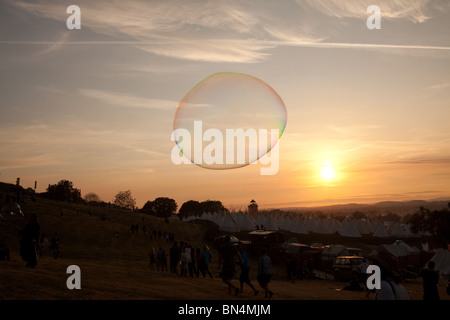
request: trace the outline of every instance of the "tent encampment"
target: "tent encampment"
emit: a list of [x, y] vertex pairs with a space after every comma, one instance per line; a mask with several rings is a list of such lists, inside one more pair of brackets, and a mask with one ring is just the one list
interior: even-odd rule
[[430, 261], [434, 261], [435, 265], [435, 269], [437, 269], [440, 273], [440, 274], [449, 276], [450, 274], [450, 251], [448, 250], [443, 249], [439, 249], [431, 259]]
[[346, 225], [344, 229], [341, 234], [341, 236], [350, 237], [361, 237], [361, 235], [355, 224], [353, 220], [350, 220]]

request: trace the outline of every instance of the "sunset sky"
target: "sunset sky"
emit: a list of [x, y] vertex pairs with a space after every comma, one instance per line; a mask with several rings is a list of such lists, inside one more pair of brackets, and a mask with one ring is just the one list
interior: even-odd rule
[[[188, 200], [220, 200], [227, 206], [246, 208], [252, 198], [262, 207], [308, 206], [349, 202], [366, 203], [389, 200], [430, 199], [450, 196], [450, 1], [377, 0], [201, 1], [178, 0], [144, 1], [2, 0], [0, 6], [0, 181], [14, 183], [19, 176], [23, 187], [33, 187], [38, 180], [38, 193], [62, 179], [71, 180], [83, 193], [96, 192], [103, 201], [112, 201], [118, 190], [131, 190], [140, 208], [146, 201], [162, 196], [175, 199], [179, 205]], [[277, 175], [260, 176], [260, 164], [229, 170], [211, 170], [192, 165], [176, 165], [171, 161], [173, 121], [178, 102], [197, 84], [215, 72], [233, 72], [251, 75], [269, 84], [283, 100], [287, 111], [287, 127], [279, 143], [280, 166]], [[81, 8], [81, 30], [68, 30], [66, 8], [75, 3]], [[381, 30], [369, 30], [366, 25], [368, 5], [377, 4], [381, 10]]]

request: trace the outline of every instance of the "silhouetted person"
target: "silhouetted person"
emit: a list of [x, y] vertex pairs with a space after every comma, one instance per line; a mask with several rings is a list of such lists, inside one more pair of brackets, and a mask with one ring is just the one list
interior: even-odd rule
[[151, 270], [154, 270], [154, 266], [156, 263], [156, 253], [154, 247], [152, 247], [148, 255], [149, 257], [149, 266]]
[[39, 240], [40, 229], [40, 225], [36, 214], [32, 213], [29, 218], [29, 222], [25, 226], [23, 230], [19, 231], [19, 234], [23, 237], [20, 241], [20, 254], [23, 260], [27, 262], [26, 267], [34, 268], [37, 264], [37, 259], [36, 246]]
[[59, 232], [55, 232], [51, 240], [51, 244], [49, 248], [53, 250], [53, 255], [54, 259], [58, 259], [60, 252], [60, 239], [58, 233]]
[[297, 273], [298, 259], [297, 257], [293, 255], [287, 262], [287, 272], [288, 280], [289, 280], [293, 283], [295, 283], [295, 279], [297, 278]]
[[421, 271], [421, 276], [423, 279], [423, 289], [424, 291], [423, 300], [428, 301], [436, 301], [440, 300], [438, 289], [439, 276], [439, 272], [436, 270], [434, 270], [435, 264], [433, 261], [429, 261], [426, 268]]
[[199, 277], [200, 271], [200, 262], [202, 254], [200, 248], [196, 248], [195, 251], [194, 260], [195, 258], [195, 274], [198, 278]]
[[162, 257], [161, 255], [162, 259], [161, 266], [161, 271], [166, 272], [168, 271], [167, 255], [165, 250], [163, 248], [162, 253]]
[[240, 246], [238, 249], [239, 253], [241, 256], [242, 260], [240, 263], [241, 272], [240, 277], [240, 291], [242, 294], [243, 290], [244, 284], [247, 284], [253, 291], [255, 296], [260, 292], [255, 288], [251, 282], [250, 277], [250, 259], [249, 255], [245, 249], [244, 247]]
[[234, 259], [236, 255], [242, 263], [242, 259], [235, 246], [231, 245], [231, 239], [228, 234], [224, 239], [224, 243], [220, 246], [219, 251], [219, 258], [218, 269], [222, 268], [221, 277], [223, 282], [227, 284], [229, 294], [231, 294], [233, 289], [236, 296], [239, 294], [239, 289], [233, 285], [231, 281], [235, 275], [235, 261]]
[[270, 290], [268, 286], [271, 280], [273, 273], [273, 271], [270, 257], [267, 255], [267, 251], [263, 248], [261, 251], [261, 256], [259, 257], [258, 264], [258, 276], [257, 278], [258, 282], [265, 292], [265, 298], [270, 298], [273, 296], [273, 292]]
[[199, 270], [203, 275], [203, 277], [205, 277], [207, 272], [207, 274], [210, 276], [211, 280], [213, 277], [209, 269], [209, 265], [211, 262], [212, 257], [212, 253], [210, 252], [209, 247], [205, 244], [203, 248], [204, 248], [200, 259], [199, 266]]
[[170, 250], [169, 252], [170, 264], [170, 273], [178, 274], [177, 273], [177, 267], [180, 260], [180, 254], [179, 248], [176, 241], [174, 241], [173, 245]]
[[156, 262], [157, 270], [160, 271], [160, 270], [163, 271], [163, 253], [164, 253], [162, 248], [160, 247], [156, 255]]

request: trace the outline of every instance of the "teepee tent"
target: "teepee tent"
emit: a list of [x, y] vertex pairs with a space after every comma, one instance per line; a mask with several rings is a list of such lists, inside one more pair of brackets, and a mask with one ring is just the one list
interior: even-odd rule
[[405, 236], [405, 233], [401, 226], [398, 222], [394, 222], [396, 223], [391, 224], [389, 231], [389, 232], [392, 237], [396, 237], [400, 238]]
[[266, 219], [264, 226], [266, 229], [267, 230], [277, 230], [279, 229], [275, 218], [271, 215], [269, 215]]
[[243, 214], [241, 218], [239, 223], [238, 226], [241, 231], [252, 231], [256, 229], [256, 224], [254, 218], [248, 215], [249, 214]]
[[231, 215], [227, 214], [224, 218], [221, 224], [220, 226], [219, 224], [219, 230], [227, 232], [239, 232], [239, 229], [232, 218]]
[[357, 220], [356, 223], [358, 230], [360, 233], [366, 235], [371, 233], [371, 232], [368, 225], [365, 220]]
[[278, 221], [279, 228], [282, 230], [287, 231], [289, 230], [291, 222], [291, 220], [290, 218], [286, 216], [287, 217], [280, 217]]
[[333, 233], [330, 228], [330, 221], [327, 219], [319, 219], [317, 222], [316, 229], [316, 233], [321, 234], [331, 234]]
[[305, 227], [301, 218], [297, 218], [292, 221], [292, 225], [290, 230], [292, 233], [301, 234], [308, 234], [306, 227]]
[[431, 261], [435, 261], [435, 269], [436, 269], [443, 275], [450, 275], [450, 251], [448, 250], [443, 249], [439, 249], [431, 259]]
[[308, 218], [303, 221], [305, 227], [308, 232], [310, 232], [314, 233], [315, 231], [316, 224], [315, 219], [311, 218]]
[[379, 222], [377, 228], [374, 233], [373, 236], [374, 237], [381, 238], [385, 238], [389, 237], [389, 234], [384, 224], [385, 223]]
[[411, 225], [409, 224], [401, 224], [402, 227], [404, 231], [404, 236], [407, 237], [416, 237], [417, 235], [412, 232], [411, 229]]
[[343, 231], [342, 226], [339, 220], [336, 219], [332, 219], [330, 224], [330, 228], [332, 232], [332, 233], [336, 233], [341, 234]]
[[350, 237], [361, 237], [361, 235], [356, 226], [353, 220], [350, 220], [346, 225], [344, 229], [341, 234], [341, 236]]
[[266, 218], [263, 214], [259, 214], [256, 219], [255, 223], [257, 224], [255, 225], [261, 226], [261, 225], [265, 226], [266, 222]]

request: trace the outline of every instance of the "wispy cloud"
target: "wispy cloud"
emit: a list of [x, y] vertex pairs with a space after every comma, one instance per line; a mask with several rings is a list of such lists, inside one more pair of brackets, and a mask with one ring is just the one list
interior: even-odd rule
[[430, 19], [431, 15], [434, 10], [442, 10], [449, 5], [442, 1], [420, 0], [379, 0], [375, 1], [367, 0], [354, 0], [350, 1], [334, 0], [296, 0], [299, 4], [311, 7], [331, 17], [344, 18], [362, 18], [368, 16], [366, 11], [369, 6], [375, 4], [379, 6], [382, 11], [382, 15], [383, 19], [399, 19], [408, 20], [417, 23], [422, 23]]
[[107, 167], [123, 167], [132, 162], [134, 167], [148, 167], [150, 160], [154, 166], [158, 160], [164, 159], [164, 153], [160, 151], [165, 142], [159, 143], [152, 140], [138, 131], [97, 128], [94, 124], [79, 120], [63, 121], [58, 124], [34, 124], [6, 126], [0, 128], [0, 143], [3, 149], [8, 151], [1, 154], [0, 159], [0, 168], [9, 169], [40, 167], [50, 166], [54, 169], [58, 167], [70, 168], [74, 170], [81, 169], [86, 170], [86, 163], [94, 168], [99, 165], [103, 169]]
[[450, 82], [444, 82], [446, 83], [435, 84], [437, 85], [433, 85], [429, 88], [432, 90], [441, 90], [446, 89], [450, 87]]
[[[275, 40], [285, 40], [293, 37], [283, 33], [284, 28], [276, 20], [272, 21], [279, 24], [268, 26], [267, 13], [263, 6], [248, 6], [248, 3], [235, 1], [229, 2], [180, 1], [176, 0], [155, 2], [137, 1], [88, 2], [78, 1], [82, 14], [82, 28], [91, 29], [106, 41], [95, 39], [90, 43], [117, 44], [124, 43], [154, 54], [190, 60], [216, 62], [239, 62], [248, 63], [261, 61], [268, 56], [266, 50], [272, 47], [269, 45], [246, 41], [253, 38]], [[32, 14], [63, 22], [68, 17], [62, 13], [66, 8], [58, 1], [38, 1], [33, 3], [14, 1], [10, 1], [11, 5]], [[310, 42], [315, 41], [315, 37], [306, 34], [300, 29], [289, 30], [289, 34], [298, 34], [297, 38], [303, 38]], [[51, 46], [47, 50], [51, 51], [60, 46], [60, 42], [36, 41], [32, 43]]]
[[[292, 11], [298, 11], [298, 15], [271, 11], [271, 6], [259, 5], [246, 1], [216, 1], [212, 3], [201, 1], [185, 1], [175, 0], [152, 2], [135, 0], [126, 2], [120, 1], [88, 1], [78, 1], [82, 14], [82, 28], [94, 31], [98, 35], [87, 41], [68, 41], [64, 38], [54, 41], [34, 41], [26, 43], [50, 46], [41, 53], [50, 53], [60, 48], [65, 44], [86, 44], [129, 45], [153, 54], [174, 58], [197, 61], [241, 63], [254, 63], [264, 61], [270, 54], [270, 49], [280, 46], [300, 46], [322, 48], [340, 48], [351, 49], [360, 48], [376, 50], [450, 50], [450, 47], [442, 46], [351, 43], [326, 41], [327, 36], [315, 26], [302, 21], [299, 17], [308, 14], [315, 16], [321, 13], [331, 17], [342, 18], [367, 18], [366, 8], [373, 2], [366, 0], [343, 1], [339, 0], [299, 0], [285, 4]], [[443, 11], [450, 7], [447, 3], [441, 1], [419, 0], [380, 0], [376, 3], [381, 7], [383, 18], [393, 20], [405, 20], [421, 23], [430, 19], [436, 11]], [[32, 3], [17, 1], [8, 1], [11, 5], [35, 15], [64, 22], [67, 17], [64, 5], [57, 1], [48, 1], [38, 0]], [[15, 43], [9, 41], [1, 43]]]
[[94, 99], [98, 100], [105, 104], [123, 107], [140, 108], [163, 110], [169, 111], [173, 111], [179, 102], [168, 100], [154, 99], [144, 98], [125, 93], [114, 92], [110, 91], [106, 91], [91, 89], [80, 89], [79, 91], [81, 95]]

